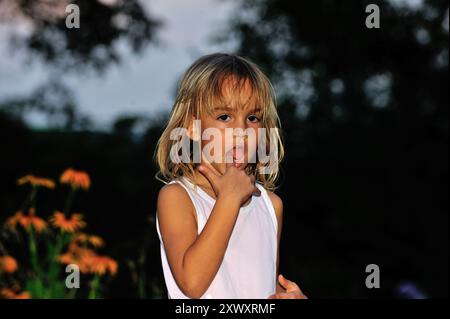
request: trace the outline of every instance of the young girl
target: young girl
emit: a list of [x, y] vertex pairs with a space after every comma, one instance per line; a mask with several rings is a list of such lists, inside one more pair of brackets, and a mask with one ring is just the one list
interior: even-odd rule
[[[269, 134], [269, 128], [279, 128], [279, 119], [276, 111], [274, 91], [268, 79], [257, 66], [246, 58], [230, 54], [215, 53], [201, 57], [186, 71], [179, 85], [177, 96], [167, 125], [158, 142], [155, 158], [160, 170], [155, 177], [167, 184], [160, 191], [157, 203], [156, 226], [161, 245], [162, 265], [169, 298], [259, 298], [306, 299], [297, 284], [278, 274], [279, 255], [278, 251], [282, 225], [282, 215], [283, 205], [281, 199], [273, 192], [278, 174], [278, 166], [284, 154], [281, 137], [276, 129], [275, 134]], [[273, 140], [265, 145], [275, 142], [277, 158], [275, 164], [261, 161], [257, 148], [243, 132], [250, 129], [256, 132], [256, 141], [263, 137]], [[189, 153], [182, 161], [173, 159], [181, 152], [175, 147], [181, 144]], [[174, 133], [178, 130], [187, 133], [181, 139]], [[261, 169], [271, 164], [272, 169], [266, 173]], [[231, 140], [226, 133], [231, 128], [233, 132]], [[200, 150], [199, 157], [192, 150]]]

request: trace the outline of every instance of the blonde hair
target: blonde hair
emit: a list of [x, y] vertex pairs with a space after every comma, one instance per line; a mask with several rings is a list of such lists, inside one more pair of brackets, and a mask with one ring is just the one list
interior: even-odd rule
[[[279, 165], [284, 156], [283, 136], [280, 134], [281, 124], [277, 113], [275, 92], [269, 80], [259, 68], [258, 66], [245, 57], [232, 54], [220, 53], [215, 53], [200, 57], [188, 69], [183, 76], [179, 84], [175, 101], [167, 124], [157, 144], [154, 159], [159, 169], [155, 176], [156, 179], [166, 183], [179, 177], [184, 176], [192, 180], [194, 175], [195, 163], [175, 163], [170, 160], [170, 151], [174, 144], [179, 143], [179, 140], [170, 140], [170, 132], [176, 128], [188, 128], [193, 115], [195, 119], [200, 119], [203, 114], [211, 114], [214, 105], [218, 105], [216, 100], [223, 101], [221, 90], [222, 82], [230, 76], [236, 79], [234, 89], [241, 89], [246, 81], [250, 83], [252, 99], [261, 109], [261, 126], [265, 128], [267, 145], [272, 144], [269, 128], [277, 128], [271, 138], [275, 136], [278, 153], [276, 161], [271, 167], [275, 167], [270, 174], [260, 174], [259, 168], [268, 164], [262, 164], [258, 159], [256, 163], [250, 163], [246, 169], [248, 174], [254, 174], [257, 182], [261, 183], [267, 190], [273, 190], [277, 188], [275, 184], [279, 175]], [[191, 144], [196, 142], [190, 140]]]

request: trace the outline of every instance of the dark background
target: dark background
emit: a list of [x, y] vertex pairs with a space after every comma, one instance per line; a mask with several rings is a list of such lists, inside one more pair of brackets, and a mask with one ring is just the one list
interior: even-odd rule
[[[286, 154], [277, 192], [285, 204], [280, 271], [298, 284], [310, 298], [448, 297], [448, 1], [425, 1], [419, 10], [397, 10], [387, 1], [326, 1], [249, 0], [240, 2], [241, 9], [230, 18], [229, 31], [217, 35], [216, 42], [224, 41], [231, 37], [239, 43], [237, 53], [255, 61], [278, 87], [279, 112], [286, 143]], [[163, 185], [153, 178], [157, 168], [151, 159], [168, 114], [164, 112], [155, 117], [121, 116], [109, 132], [96, 130], [95, 120], [82, 115], [71, 98], [71, 88], [65, 87], [55, 79], [28, 96], [12, 99], [0, 99], [0, 134], [2, 141], [0, 160], [0, 223], [15, 211], [26, 193], [15, 185], [17, 178], [29, 173], [56, 179], [65, 168], [72, 167], [87, 171], [92, 177], [92, 189], [77, 196], [76, 208], [85, 214], [91, 231], [104, 237], [107, 243], [106, 252], [119, 261], [119, 275], [108, 286], [107, 297], [138, 297], [138, 291], [129, 268], [129, 260], [141, 267], [147, 297], [164, 298], [164, 285], [160, 261], [159, 244], [154, 223], [157, 193]], [[80, 73], [91, 70], [99, 72], [120, 61], [112, 44], [119, 39], [125, 39], [136, 54], [151, 42], [159, 25], [146, 15], [138, 1], [130, 1], [112, 8], [95, 1], [81, 0], [72, 2], [79, 4], [82, 12], [82, 32], [68, 32], [63, 20], [49, 21], [32, 10], [28, 1], [21, 1], [23, 12], [39, 22], [40, 28], [22, 43], [31, 57], [61, 68], [77, 65]], [[41, 192], [38, 203], [40, 215], [49, 216], [55, 207], [61, 207], [64, 189]], [[45, 113], [54, 121], [47, 129], [33, 129], [22, 118], [33, 108]], [[365, 8], [368, 3], [378, 3], [381, 13], [381, 29], [365, 28]], [[374, 263], [381, 269], [381, 288], [369, 290], [365, 286], [365, 266]], [[108, 21], [119, 12], [127, 14], [132, 22], [126, 31], [117, 29]], [[104, 46], [110, 54], [96, 57], [95, 46]], [[66, 46], [57, 46], [48, 34], [57, 34]], [[59, 100], [46, 100], [47, 94], [56, 92]], [[134, 129], [138, 125], [146, 128], [138, 135]], [[250, 19], [245, 12], [253, 12], [256, 18]]]

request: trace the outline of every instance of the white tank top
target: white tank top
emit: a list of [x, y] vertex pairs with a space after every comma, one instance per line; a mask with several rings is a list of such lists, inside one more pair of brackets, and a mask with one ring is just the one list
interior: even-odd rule
[[[260, 184], [256, 182], [256, 186], [261, 192], [261, 196], [253, 196], [250, 202], [245, 207], [241, 207], [226, 250], [223, 260], [217, 273], [209, 287], [200, 299], [241, 299], [245, 298], [252, 299], [265, 299], [276, 291], [277, 222], [275, 211], [266, 189]], [[183, 176], [168, 183], [179, 183], [187, 192], [195, 208], [197, 219], [198, 234], [200, 234], [207, 221], [215, 203], [215, 199]], [[179, 289], [169, 266], [160, 232], [158, 218], [156, 214], [156, 226], [161, 245], [161, 254], [162, 266], [169, 299], [190, 299]]]

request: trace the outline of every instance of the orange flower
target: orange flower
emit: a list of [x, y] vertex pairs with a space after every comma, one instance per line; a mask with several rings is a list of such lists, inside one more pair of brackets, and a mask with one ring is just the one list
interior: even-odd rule
[[56, 211], [50, 219], [50, 222], [57, 228], [69, 233], [73, 233], [79, 229], [80, 229], [86, 226], [86, 224], [82, 219], [82, 215], [78, 214], [74, 214], [69, 217], [71, 218], [66, 218], [64, 214], [62, 212]]
[[102, 238], [98, 236], [94, 235], [89, 235], [82, 233], [81, 233], [77, 235], [74, 240], [75, 242], [84, 243], [89, 243], [93, 246], [96, 247], [100, 247], [104, 246], [104, 242]]
[[20, 211], [15, 214], [11, 217], [7, 219], [6, 224], [7, 226], [12, 228], [16, 228], [17, 224], [21, 225], [21, 226], [27, 230], [28, 230], [30, 226], [34, 226], [32, 227], [39, 233], [43, 231], [47, 227], [47, 223], [42, 219], [39, 217], [35, 215], [35, 211], [34, 207], [29, 209], [29, 214], [27, 215], [24, 214]]
[[78, 265], [82, 273], [93, 273], [97, 274], [101, 276], [106, 274], [108, 272], [112, 275], [116, 274], [118, 269], [118, 265], [116, 261], [111, 258], [107, 256], [102, 256], [98, 255], [91, 249], [79, 246], [75, 243], [71, 243], [69, 246], [68, 252], [62, 255], [58, 256], [59, 261], [64, 264], [74, 264]]
[[60, 263], [67, 264], [74, 264], [78, 265], [82, 273], [89, 273], [89, 266], [86, 260], [89, 260], [90, 256], [96, 254], [93, 250], [79, 246], [73, 242], [69, 244], [67, 252], [57, 257], [57, 259]]
[[112, 275], [114, 275], [117, 273], [118, 265], [116, 261], [111, 258], [107, 256], [92, 255], [94, 256], [90, 256], [89, 265], [90, 263], [90, 269], [92, 273], [95, 273], [101, 276], [108, 272]]
[[88, 174], [86, 172], [80, 171], [75, 170], [71, 168], [70, 168], [66, 170], [65, 170], [61, 176], [60, 178], [60, 182], [62, 183], [69, 184], [75, 189], [80, 188], [86, 190], [90, 189], [90, 178]]
[[86, 234], [84, 233], [80, 233], [76, 235], [73, 240], [75, 242], [83, 243], [88, 241], [88, 237], [90, 237]]
[[95, 247], [100, 247], [104, 246], [104, 242], [102, 238], [98, 236], [92, 235], [90, 235], [88, 240], [91, 245]]
[[13, 257], [9, 256], [2, 256], [4, 257], [0, 257], [0, 272], [11, 273], [15, 272], [18, 268], [17, 262]]
[[26, 175], [18, 180], [17, 183], [19, 185], [29, 184], [33, 186], [41, 187], [45, 187], [51, 189], [55, 188], [55, 182], [50, 179], [37, 177], [33, 175]]
[[1, 296], [7, 299], [30, 299], [30, 295], [29, 293], [25, 291], [20, 293], [8, 288], [5, 288], [1, 290]]
[[64, 254], [57, 256], [57, 260], [61, 263], [64, 264], [76, 264], [76, 262], [74, 256], [70, 253], [64, 253]]

